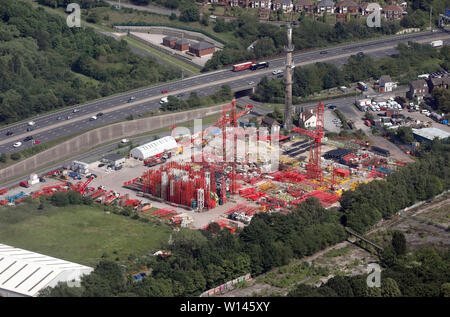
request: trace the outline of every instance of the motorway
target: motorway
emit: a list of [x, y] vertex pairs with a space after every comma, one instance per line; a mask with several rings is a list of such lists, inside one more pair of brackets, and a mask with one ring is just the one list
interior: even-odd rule
[[[223, 85], [228, 85], [234, 90], [249, 88], [255, 86], [263, 76], [273, 77], [270, 73], [275, 69], [284, 69], [285, 61], [284, 57], [270, 61], [270, 67], [262, 70], [233, 72], [228, 69], [203, 74], [139, 90], [101, 99], [75, 108], [79, 110], [76, 114], [71, 112], [73, 108], [60, 111], [51, 114], [39, 116], [32, 119], [35, 123], [33, 131], [27, 133], [27, 122], [14, 124], [0, 130], [0, 153], [10, 153], [33, 146], [32, 141], [24, 142], [23, 139], [30, 134], [38, 141], [45, 142], [121, 120], [131, 114], [135, 115], [149, 111], [159, 109], [159, 101], [161, 97], [169, 95], [177, 95], [184, 92], [184, 98], [188, 97], [189, 93], [194, 91], [200, 96], [210, 95], [216, 91]], [[419, 33], [375, 40], [362, 43], [349, 44], [321, 50], [328, 52], [322, 55], [319, 50], [296, 54], [293, 59], [296, 66], [301, 66], [317, 62], [332, 62], [338, 65], [344, 64], [348, 57], [361, 51], [374, 58], [379, 58], [395, 53], [395, 46], [400, 42], [414, 41], [425, 43], [438, 39], [443, 39], [447, 44], [450, 38], [450, 34], [443, 32], [423, 32]], [[89, 117], [103, 111], [104, 115], [93, 121], [89, 121]], [[23, 145], [18, 148], [12, 146], [16, 141], [21, 141]], [[136, 97], [134, 102], [128, 103], [130, 96]], [[7, 131], [13, 131], [13, 136], [6, 136]], [[168, 90], [167, 94], [161, 94], [162, 90]], [[66, 119], [68, 115], [72, 116], [71, 120]], [[56, 119], [61, 116], [61, 120]]]

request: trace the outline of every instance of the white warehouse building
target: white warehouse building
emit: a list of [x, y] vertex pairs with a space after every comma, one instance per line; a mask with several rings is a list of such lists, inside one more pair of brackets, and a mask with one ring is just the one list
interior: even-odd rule
[[132, 149], [130, 153], [132, 157], [139, 159], [146, 159], [164, 152], [164, 151], [168, 151], [174, 149], [178, 147], [176, 140], [171, 136], [167, 136], [148, 143], [138, 147]]
[[40, 291], [47, 287], [54, 287], [60, 282], [67, 282], [69, 286], [79, 286], [81, 276], [92, 272], [93, 268], [29, 251], [2, 244], [0, 244], [0, 297], [36, 297]]

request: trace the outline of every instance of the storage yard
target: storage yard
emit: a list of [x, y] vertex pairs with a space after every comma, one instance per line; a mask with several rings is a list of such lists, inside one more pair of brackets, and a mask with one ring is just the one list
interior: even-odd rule
[[[0, 205], [18, 205], [29, 196], [33, 198], [52, 195], [56, 192], [73, 190], [91, 198], [102, 205], [114, 205], [133, 208], [143, 217], [150, 217], [171, 225], [199, 229], [203, 229], [215, 222], [222, 228], [227, 227], [233, 232], [239, 227], [247, 225], [256, 213], [288, 213], [297, 205], [310, 197], [316, 197], [325, 208], [338, 207], [343, 190], [353, 190], [358, 184], [384, 177], [395, 171], [397, 167], [406, 164], [389, 158], [389, 151], [369, 145], [361, 140], [352, 140], [354, 147], [348, 148], [348, 141], [329, 141], [324, 136], [323, 120], [324, 106], [320, 102], [315, 111], [318, 118], [314, 131], [295, 127], [289, 135], [256, 133], [255, 135], [245, 134], [237, 126], [237, 119], [247, 117], [252, 110], [252, 105], [245, 106], [239, 114], [234, 100], [223, 108], [223, 115], [213, 126], [192, 135], [176, 135], [165, 137], [132, 149], [128, 158], [118, 154], [107, 155], [101, 160], [89, 164], [74, 161], [70, 166], [62, 167], [45, 175], [31, 175], [29, 182], [22, 182], [18, 185], [0, 190]], [[235, 140], [243, 141], [245, 150], [240, 157]], [[279, 154], [278, 162], [273, 159]]]

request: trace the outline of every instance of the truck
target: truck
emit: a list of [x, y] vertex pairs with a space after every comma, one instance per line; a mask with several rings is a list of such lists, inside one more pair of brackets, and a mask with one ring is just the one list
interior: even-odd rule
[[442, 47], [443, 45], [443, 41], [441, 40], [437, 40], [430, 42], [430, 45], [433, 47]]
[[267, 62], [261, 62], [257, 63], [251, 64], [250, 69], [252, 70], [256, 70], [264, 68], [268, 68], [269, 67], [269, 63]]
[[251, 62], [247, 62], [233, 65], [233, 67], [232, 69], [234, 72], [243, 70], [248, 69], [250, 69], [253, 64], [257, 64], [253, 61], [249, 61]]
[[367, 89], [367, 85], [363, 82], [358, 82], [358, 84], [357, 84], [359, 89], [362, 91], [366, 91]]

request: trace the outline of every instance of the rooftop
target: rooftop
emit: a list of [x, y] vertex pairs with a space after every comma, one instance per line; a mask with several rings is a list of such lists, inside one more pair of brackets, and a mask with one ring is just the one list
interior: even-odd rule
[[435, 139], [436, 137], [439, 139], [444, 139], [448, 137], [450, 137], [450, 133], [440, 129], [438, 128], [430, 127], [428, 128], [416, 129], [412, 128], [413, 134], [414, 134], [431, 141]]
[[203, 42], [198, 42], [190, 45], [190, 47], [194, 49], [201, 50], [207, 49], [215, 47], [212, 43], [201, 41]]
[[2, 289], [14, 293], [25, 296], [37, 296], [39, 291], [49, 286], [55, 286], [58, 281], [67, 281], [78, 280], [82, 274], [88, 274], [94, 269], [89, 267], [33, 252], [2, 244], [0, 244], [0, 293]]

